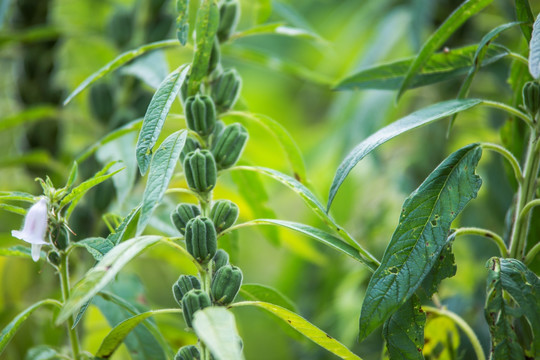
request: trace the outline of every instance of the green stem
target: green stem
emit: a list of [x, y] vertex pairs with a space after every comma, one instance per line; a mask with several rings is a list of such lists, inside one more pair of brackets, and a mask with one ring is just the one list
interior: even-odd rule
[[534, 259], [539, 252], [540, 254], [540, 242], [538, 243], [532, 247], [526, 256], [524, 260], [525, 265], [529, 265]]
[[509, 255], [508, 250], [504, 241], [504, 239], [495, 233], [489, 230], [484, 229], [475, 227], [466, 227], [464, 228], [460, 228], [455, 231], [453, 235], [456, 237], [463, 235], [474, 235], [481, 236], [487, 238], [491, 240], [496, 244], [499, 249], [500, 255], [503, 257], [508, 257]]
[[[59, 274], [61, 286], [63, 302], [65, 304], [70, 295], [69, 273], [68, 264], [68, 257], [66, 253], [61, 253], [60, 256]], [[74, 323], [73, 316], [70, 316], [67, 321], [68, 332], [72, 350], [72, 354], [74, 359], [78, 359], [80, 352], [80, 347], [78, 338], [76, 328], [73, 328]]]
[[520, 214], [520, 216], [526, 216], [528, 212], [534, 208], [535, 206], [539, 206], [540, 204], [540, 199], [535, 199], [526, 204], [522, 210]]
[[497, 144], [489, 143], [480, 143], [482, 148], [496, 152], [502, 155], [506, 159], [507, 159], [511, 166], [514, 172], [518, 184], [521, 184], [523, 181], [523, 176], [521, 168], [519, 162], [511, 152], [505, 148]]
[[527, 65], [529, 64], [528, 59], [521, 55], [517, 53], [511, 52], [510, 52], [506, 55], [513, 59], [519, 61], [525, 65], [529, 66]]
[[427, 306], [421, 306], [427, 312], [446, 317], [452, 320], [463, 331], [470, 341], [475, 352], [476, 356], [478, 360], [486, 360], [485, 355], [479, 340], [478, 338], [470, 326], [458, 315], [448, 310]]
[[532, 120], [528, 115], [521, 111], [513, 107], [503, 103], [487, 100], [482, 100], [482, 104], [505, 111], [508, 113], [521, 119], [528, 125], [530, 129], [534, 131], [534, 124]]

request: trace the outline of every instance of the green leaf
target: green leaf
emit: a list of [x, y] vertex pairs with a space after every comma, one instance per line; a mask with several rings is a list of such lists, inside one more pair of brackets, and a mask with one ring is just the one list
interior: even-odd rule
[[[31, 249], [21, 245], [17, 245], [7, 248], [0, 248], [0, 256], [6, 256], [21, 257], [28, 258], [28, 259], [32, 258], [31, 253]], [[45, 258], [46, 254], [46, 253], [42, 250], [40, 256]]]
[[167, 116], [174, 101], [186, 77], [189, 67], [188, 65], [183, 65], [167, 76], [153, 96], [146, 112], [136, 147], [136, 152], [137, 160], [141, 174], [145, 174], [149, 167], [152, 156], [152, 149], [157, 141]]
[[154, 51], [139, 58], [125, 66], [119, 71], [123, 75], [130, 75], [135, 77], [142, 81], [152, 88], [154, 89], [158, 89], [160, 85], [169, 73], [167, 61], [163, 51]]
[[0, 200], [13, 201], [22, 201], [30, 203], [35, 203], [37, 198], [37, 197], [31, 194], [23, 192], [15, 191], [9, 192], [11, 191], [1, 191], [0, 194]]
[[408, 70], [398, 92], [397, 96], [398, 100], [404, 92], [408, 89], [413, 80], [416, 75], [426, 63], [435, 51], [442, 46], [449, 37], [469, 18], [481, 10], [492, 2], [492, 0], [467, 0], [450, 15], [445, 21], [429, 38], [423, 46], [411, 65]]
[[39, 345], [32, 348], [26, 353], [24, 360], [58, 360], [64, 358], [58, 355], [57, 350], [47, 345]]
[[35, 310], [44, 305], [53, 305], [59, 308], [62, 306], [61, 303], [56, 300], [51, 299], [47, 299], [35, 303], [20, 313], [5, 327], [4, 327], [0, 333], [0, 353], [1, 355], [10, 341], [23, 323]]
[[38, 106], [26, 109], [14, 115], [11, 115], [0, 119], [0, 131], [19, 125], [38, 121], [52, 118], [53, 117], [57, 117], [59, 112], [57, 108], [52, 106]]
[[357, 163], [372, 151], [380, 145], [393, 138], [405, 132], [441, 119], [461, 111], [467, 110], [483, 102], [477, 99], [458, 99], [438, 103], [417, 111], [400, 119], [381, 129], [364, 140], [351, 151], [339, 166], [334, 177], [329, 194], [327, 209], [329, 209], [339, 188], [347, 176]]
[[137, 235], [141, 234], [150, 219], [153, 212], [160, 202], [167, 189], [180, 155], [185, 143], [187, 135], [187, 130], [179, 130], [165, 139], [156, 152], [151, 164], [148, 179], [144, 193], [141, 208], [141, 213], [137, 227]]
[[68, 191], [71, 191], [74, 184], [78, 176], [78, 163], [75, 161], [74, 161], [68, 177], [68, 179], [64, 188]]
[[146, 319], [150, 317], [158, 314], [181, 313], [181, 309], [160, 309], [162, 310], [157, 310], [145, 312], [132, 317], [123, 321], [112, 329], [103, 340], [95, 356], [101, 358], [109, 358], [122, 343], [128, 334], [137, 326]]
[[136, 234], [136, 225], [138, 221], [140, 215], [141, 205], [139, 205], [131, 211], [123, 220], [121, 224], [115, 229], [115, 232], [110, 234], [107, 238], [109, 240], [115, 245], [119, 243], [125, 238], [130, 238]]
[[317, 34], [300, 28], [286, 26], [284, 22], [277, 22], [279, 23], [262, 24], [235, 34], [231, 36], [231, 40], [242, 38], [250, 36], [261, 35], [281, 35], [289, 37], [297, 38], [315, 41], [322, 44], [327, 44], [327, 42]]
[[96, 237], [92, 237], [94, 238], [89, 238], [78, 241], [73, 243], [72, 245], [78, 247], [83, 247], [93, 256], [96, 261], [102, 260], [103, 256], [107, 253], [113, 248], [115, 244], [110, 240], [104, 238]]
[[237, 331], [234, 315], [230, 311], [223, 307], [208, 307], [194, 313], [193, 328], [198, 336], [210, 350], [213, 356], [218, 360], [239, 360], [244, 359], [241, 347], [241, 339]]
[[187, 42], [189, 31], [189, 0], [177, 0], [176, 4], [177, 10], [178, 15], [176, 21], [176, 32], [177, 38], [181, 45], [185, 46]]
[[388, 319], [384, 324], [383, 331], [383, 335], [391, 360], [423, 360], [422, 350], [424, 346], [424, 329], [426, 321], [426, 315], [421, 308], [419, 298], [414, 295], [393, 314]]
[[123, 65], [136, 58], [150, 51], [167, 47], [177, 46], [178, 42], [175, 40], [165, 40], [144, 45], [140, 47], [121, 54], [84, 80], [64, 101], [63, 105], [65, 106], [76, 96], [92, 84], [104, 76], [114, 71]]
[[11, 205], [7, 204], [1, 204], [0, 202], [0, 209], [3, 210], [24, 216], [26, 214], [27, 210], [21, 207]]
[[438, 261], [439, 256], [446, 244], [452, 222], [471, 199], [475, 198], [481, 185], [481, 179], [474, 173], [482, 152], [480, 144], [471, 144], [455, 152], [442, 162], [414, 192], [408, 197], [404, 203], [398, 225], [384, 254], [380, 266], [370, 279], [361, 311], [359, 341], [363, 340], [376, 328], [384, 322], [409, 299]]
[[126, 241], [116, 246], [106, 254], [98, 264], [87, 272], [85, 276], [73, 287], [71, 294], [58, 315], [56, 323], [58, 325], [64, 322], [80, 307], [89, 300], [107, 285], [127, 263], [143, 251], [161, 240], [161, 236], [141, 236]]
[[243, 284], [240, 289], [240, 293], [245, 299], [253, 301], [262, 301], [273, 304], [294, 312], [297, 312], [296, 306], [294, 304], [290, 299], [283, 294], [277, 290], [271, 287], [263, 285], [257, 284]]
[[454, 262], [455, 258], [452, 252], [452, 244], [454, 237], [450, 236], [447, 241], [432, 269], [426, 276], [422, 282], [421, 287], [425, 290], [427, 297], [431, 297], [435, 293], [440, 282], [446, 278], [452, 277], [456, 274], [457, 268]]
[[[526, 355], [532, 358], [540, 354], [540, 278], [517, 259], [492, 258], [485, 264], [489, 270], [487, 282], [487, 292], [488, 296], [486, 301], [485, 314], [490, 330], [492, 341], [492, 354], [494, 359], [524, 359], [523, 349], [519, 346], [517, 336], [513, 324], [513, 320], [521, 316], [525, 316], [533, 332], [533, 342], [529, 348], [525, 349]], [[507, 300], [505, 293], [511, 295], [512, 301]]]
[[254, 8], [255, 12], [255, 14], [254, 18], [256, 19], [256, 23], [260, 24], [265, 22], [270, 16], [272, 12], [272, 1], [270, 0], [257, 0], [250, 2]]
[[[475, 54], [479, 48], [476, 44], [462, 48], [452, 49], [448, 52], [441, 52], [433, 54], [422, 68], [415, 74], [407, 88], [415, 88], [449, 80], [470, 72], [474, 68], [475, 62]], [[335, 87], [338, 90], [374, 89], [391, 90], [397, 90], [400, 86], [415, 58], [409, 58], [390, 63], [376, 66], [362, 70], [340, 81]], [[501, 59], [509, 54], [509, 50], [497, 44], [492, 44], [488, 49], [483, 60], [477, 65], [483, 67], [493, 63]]]
[[515, 0], [516, 17], [518, 21], [524, 23], [520, 25], [523, 34], [527, 42], [531, 42], [532, 32], [532, 26], [535, 20], [530, 6], [528, 0]]
[[276, 305], [258, 301], [247, 301], [232, 304], [231, 307], [248, 306], [255, 306], [265, 310], [280, 318], [297, 331], [321, 347], [343, 359], [354, 359], [361, 360], [361, 358], [354, 354], [345, 346], [323, 331], [300, 316], [286, 309]]
[[538, 79], [540, 76], [540, 16], [538, 16], [533, 26], [532, 37], [529, 46], [529, 71], [533, 78]]

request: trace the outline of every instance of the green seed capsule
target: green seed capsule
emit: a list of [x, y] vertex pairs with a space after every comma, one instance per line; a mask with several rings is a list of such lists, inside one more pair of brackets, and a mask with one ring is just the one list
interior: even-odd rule
[[229, 168], [234, 165], [240, 157], [248, 138], [248, 131], [240, 124], [236, 123], [225, 127], [212, 148], [212, 152], [214, 155], [218, 170]]
[[202, 214], [198, 206], [193, 204], [182, 203], [177, 206], [175, 210], [171, 214], [171, 219], [173, 223], [182, 235], [184, 235], [187, 222], [192, 219]]
[[216, 229], [216, 232], [219, 233], [228, 228], [232, 226], [236, 221], [238, 217], [239, 213], [238, 206], [234, 203], [228, 200], [220, 200], [215, 202], [212, 208], [210, 213], [210, 217], [214, 224]]
[[197, 289], [193, 289], [186, 293], [182, 300], [182, 309], [184, 318], [187, 326], [191, 328], [192, 324], [193, 317], [196, 312], [197, 311], [205, 308], [211, 306], [211, 301], [207, 293], [201, 290]]
[[200, 143], [196, 140], [190, 137], [187, 137], [186, 140], [184, 147], [181, 153], [180, 152], [180, 157], [181, 163], [183, 163], [186, 156], [188, 154], [198, 149], [202, 149], [202, 147]]
[[200, 353], [197, 347], [193, 345], [189, 345], [181, 348], [179, 350], [176, 355], [175, 354], [174, 360], [200, 360]]
[[238, 292], [242, 283], [242, 271], [237, 267], [229, 265], [225, 265], [216, 272], [212, 280], [211, 288], [211, 292], [214, 303], [221, 305], [227, 305], [232, 303]]
[[69, 244], [69, 233], [68, 229], [64, 226], [60, 225], [58, 225], [51, 231], [50, 236], [51, 241], [57, 250], [65, 250]]
[[221, 112], [225, 112], [234, 106], [239, 96], [241, 88], [242, 82], [241, 78], [235, 69], [227, 69], [212, 83], [212, 95], [216, 108]]
[[195, 131], [202, 136], [206, 136], [212, 133], [216, 122], [216, 112], [214, 104], [211, 97], [197, 94], [188, 98], [185, 103], [185, 109], [186, 121], [188, 128]]
[[238, 23], [240, 15], [240, 6], [238, 0], [227, 0], [223, 2], [220, 8], [220, 21], [219, 26], [217, 31], [217, 35], [220, 42], [223, 42], [229, 39], [229, 38], [234, 32]]
[[208, 75], [212, 73], [219, 65], [221, 61], [221, 55], [219, 43], [217, 40], [214, 40], [212, 49], [209, 61], [209, 64], [207, 73]]
[[90, 109], [93, 116], [98, 119], [101, 123], [105, 124], [109, 124], [115, 112], [115, 107], [112, 88], [108, 83], [104, 82], [99, 82], [91, 87], [89, 95]]
[[212, 260], [213, 262], [213, 268], [214, 274], [222, 267], [229, 264], [229, 256], [227, 252], [222, 249], [218, 249], [215, 255]]
[[59, 266], [61, 261], [59, 253], [54, 250], [52, 250], [48, 252], [47, 257], [48, 260], [52, 265]]
[[540, 108], [540, 84], [536, 82], [527, 82], [524, 86], [522, 92], [523, 98], [523, 102], [526, 109], [532, 116], [536, 116]]
[[217, 249], [217, 236], [213, 222], [208, 218], [199, 216], [187, 222], [185, 235], [186, 249], [199, 263], [206, 263], [212, 259], [216, 253]]
[[178, 280], [174, 283], [172, 288], [174, 297], [178, 304], [182, 307], [182, 299], [186, 293], [193, 289], [201, 289], [201, 285], [199, 281], [195, 276], [189, 275], [181, 275]]
[[194, 191], [200, 193], [204, 193], [213, 189], [217, 181], [217, 172], [216, 163], [211, 152], [207, 150], [196, 150], [186, 155], [183, 164], [184, 172], [189, 188]]

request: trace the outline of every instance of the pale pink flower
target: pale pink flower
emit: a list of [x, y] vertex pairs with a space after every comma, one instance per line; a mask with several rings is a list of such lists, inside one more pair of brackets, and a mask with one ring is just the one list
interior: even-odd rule
[[45, 198], [41, 198], [38, 202], [33, 205], [28, 211], [25, 218], [23, 228], [21, 231], [15, 230], [12, 231], [12, 236], [16, 237], [29, 243], [32, 245], [32, 259], [35, 261], [39, 261], [41, 246], [49, 243], [44, 240], [47, 232], [47, 221], [48, 217], [47, 210], [47, 201]]

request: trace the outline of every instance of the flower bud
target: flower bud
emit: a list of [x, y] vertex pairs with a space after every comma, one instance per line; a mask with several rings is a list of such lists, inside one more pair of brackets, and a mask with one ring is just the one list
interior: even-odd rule
[[216, 121], [216, 113], [214, 104], [211, 97], [197, 94], [197, 95], [189, 97], [185, 102], [185, 109], [186, 121], [188, 128], [195, 131], [202, 136], [206, 136], [210, 134], [214, 128]]
[[201, 285], [199, 281], [195, 276], [191, 275], [181, 275], [178, 280], [174, 283], [172, 288], [174, 297], [178, 304], [182, 307], [182, 299], [186, 293], [193, 289], [201, 289]]
[[213, 262], [213, 268], [214, 274], [222, 267], [229, 264], [229, 256], [227, 252], [222, 249], [218, 249], [215, 255], [212, 260]]
[[540, 108], [540, 83], [533, 81], [526, 83], [523, 88], [522, 92], [523, 98], [523, 102], [526, 109], [533, 117], [536, 116]]
[[47, 199], [42, 198], [28, 210], [24, 220], [23, 230], [12, 230], [11, 235], [27, 242], [32, 245], [31, 253], [33, 261], [38, 261], [40, 257], [42, 245], [49, 244], [44, 240], [46, 235], [48, 226], [48, 214]]
[[186, 249], [199, 263], [206, 263], [212, 259], [216, 253], [217, 249], [217, 236], [213, 222], [208, 218], [199, 216], [187, 222], [185, 235]]
[[248, 131], [240, 124], [236, 123], [231, 125], [226, 126], [219, 136], [212, 148], [212, 152], [214, 156], [217, 167], [220, 170], [228, 168], [234, 165], [240, 157], [248, 138]]
[[69, 232], [66, 227], [60, 224], [59, 225], [53, 228], [49, 235], [52, 243], [59, 250], [65, 250], [69, 244]]
[[220, 112], [224, 112], [233, 107], [239, 97], [242, 81], [235, 69], [229, 69], [220, 74], [219, 76], [212, 85], [212, 97], [216, 107]]
[[171, 219], [173, 223], [182, 235], [184, 235], [186, 226], [189, 220], [198, 216], [202, 214], [198, 206], [193, 204], [182, 203], [178, 205], [171, 215]]
[[58, 252], [54, 250], [52, 250], [48, 252], [47, 257], [48, 261], [53, 265], [55, 266], [59, 266], [61, 261], [60, 256]]
[[191, 328], [192, 324], [193, 317], [196, 312], [197, 311], [205, 308], [211, 306], [211, 301], [207, 293], [201, 290], [197, 289], [193, 289], [188, 292], [184, 296], [182, 300], [182, 309], [184, 318], [187, 326]]
[[187, 183], [190, 189], [199, 193], [204, 193], [213, 189], [217, 181], [217, 172], [216, 163], [211, 152], [207, 150], [196, 150], [186, 155], [183, 163], [184, 171]]
[[243, 277], [240, 268], [229, 265], [225, 265], [216, 272], [212, 280], [211, 287], [211, 294], [215, 304], [226, 305], [232, 303], [238, 292], [242, 283], [242, 279]]
[[238, 0], [225, 0], [220, 7], [220, 19], [219, 26], [217, 31], [217, 35], [220, 42], [226, 41], [234, 32], [236, 28], [240, 15], [240, 6]]
[[215, 202], [212, 208], [210, 213], [210, 217], [213, 222], [215, 227], [218, 234], [224, 230], [232, 226], [236, 221], [238, 217], [239, 213], [238, 206], [234, 203], [228, 200], [220, 200]]
[[189, 345], [181, 348], [179, 350], [176, 355], [175, 354], [174, 360], [200, 360], [200, 353], [197, 347], [193, 345]]

